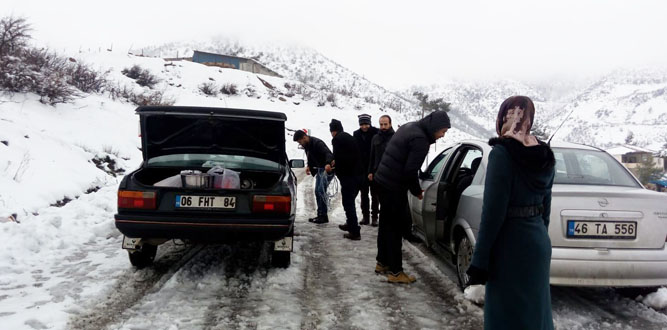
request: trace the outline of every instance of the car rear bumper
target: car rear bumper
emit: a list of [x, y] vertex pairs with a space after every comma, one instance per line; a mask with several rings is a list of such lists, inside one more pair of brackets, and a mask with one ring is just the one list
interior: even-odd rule
[[550, 278], [550, 283], [554, 285], [575, 286], [616, 286], [620, 287], [629, 286], [638, 286], [642, 287], [667, 285], [667, 245], [661, 249], [602, 249], [552, 248], [552, 256]]
[[185, 239], [210, 242], [227, 242], [243, 240], [277, 240], [289, 235], [292, 231], [294, 216], [284, 219], [268, 218], [264, 219], [204, 218], [193, 219], [185, 217], [163, 216], [117, 215], [115, 217], [115, 226], [127, 237], [140, 238]]

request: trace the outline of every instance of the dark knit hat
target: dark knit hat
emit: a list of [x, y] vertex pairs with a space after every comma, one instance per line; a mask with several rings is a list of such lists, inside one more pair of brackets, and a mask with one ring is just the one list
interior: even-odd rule
[[297, 141], [304, 137], [306, 135], [304, 131], [302, 130], [296, 130], [294, 134], [293, 141]]
[[366, 124], [371, 125], [371, 115], [365, 114], [360, 114], [362, 115], [358, 115], [359, 121], [359, 125]]
[[329, 125], [331, 131], [343, 132], [343, 128], [342, 124], [339, 120], [333, 119], [332, 120]]

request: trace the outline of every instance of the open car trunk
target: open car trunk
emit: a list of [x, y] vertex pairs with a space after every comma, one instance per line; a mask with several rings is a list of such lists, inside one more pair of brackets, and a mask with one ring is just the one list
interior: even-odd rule
[[[279, 182], [282, 178], [282, 172], [247, 170], [238, 170], [240, 181], [240, 189], [269, 189]], [[152, 168], [151, 167], [138, 169], [133, 175], [135, 181], [146, 186], [152, 186], [161, 181], [174, 176], [180, 176], [181, 170], [198, 170], [205, 173], [210, 169], [208, 168]]]

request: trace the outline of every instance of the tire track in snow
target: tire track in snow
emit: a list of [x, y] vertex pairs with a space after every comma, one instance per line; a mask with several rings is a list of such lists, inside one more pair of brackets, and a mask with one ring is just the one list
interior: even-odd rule
[[[300, 237], [309, 237], [308, 241], [303, 245], [303, 250], [308, 252], [304, 268], [303, 290], [299, 295], [303, 302], [301, 307], [303, 316], [300, 329], [340, 328], [354, 329], [348, 322], [350, 313], [348, 308], [342, 301], [344, 291], [336, 273], [336, 264], [331, 255], [330, 240], [334, 239], [334, 232], [341, 240], [343, 233], [337, 228], [333, 228], [333, 215], [341, 208], [334, 205], [340, 205], [340, 200], [338, 196], [331, 201], [329, 213], [330, 219], [329, 224], [314, 224], [306, 222], [303, 227], [309, 226], [300, 231]], [[317, 208], [313, 191], [315, 179], [311, 177], [303, 182], [308, 185], [304, 191], [308, 191], [305, 198], [306, 209], [311, 210], [311, 215]]]
[[95, 302], [93, 307], [89, 311], [71, 318], [66, 328], [79, 330], [96, 329], [102, 329], [113, 323], [121, 322], [125, 311], [132, 307], [150, 292], [158, 291], [180, 268], [201, 251], [202, 246], [188, 246], [182, 249], [170, 242], [160, 246], [160, 256], [155, 261], [152, 267], [148, 267], [140, 270], [128, 269], [125, 274], [118, 277], [113, 285], [108, 289], [108, 293], [105, 299]]
[[251, 294], [251, 289], [261, 287], [266, 281], [268, 270], [268, 262], [267, 245], [258, 243], [233, 244], [231, 255], [224, 260], [224, 274], [225, 280], [222, 286], [215, 295], [215, 303], [208, 306], [206, 311], [204, 329], [257, 329], [257, 319], [261, 316], [256, 308], [263, 300], [262, 294], [256, 295]]
[[420, 291], [424, 293], [428, 302], [428, 310], [412, 308], [412, 312], [419, 315], [420, 319], [428, 318], [431, 315], [440, 315], [440, 321], [436, 326], [441, 328], [448, 323], [450, 329], [479, 329], [483, 328], [483, 312], [479, 307], [475, 306], [463, 297], [457, 284], [449, 280], [436, 266], [431, 263], [430, 257], [422, 253], [418, 248], [414, 247], [411, 243], [404, 241], [404, 263], [412, 270], [416, 273], [417, 281], [413, 286], [424, 287]]
[[557, 328], [562, 329], [595, 329], [618, 328], [644, 329], [649, 330], [655, 329], [659, 330], [664, 329], [667, 322], [667, 316], [646, 306], [639, 302], [626, 298], [609, 288], [592, 288], [560, 287], [552, 286], [552, 296], [553, 312]]

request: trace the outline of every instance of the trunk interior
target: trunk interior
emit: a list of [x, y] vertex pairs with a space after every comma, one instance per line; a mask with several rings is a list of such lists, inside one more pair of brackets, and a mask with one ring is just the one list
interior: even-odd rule
[[[274, 172], [250, 170], [243, 170], [239, 172], [238, 170], [241, 183], [241, 189], [268, 189], [275, 185], [281, 178], [281, 172]], [[164, 179], [180, 174], [181, 170], [185, 170], [185, 168], [143, 168], [134, 173], [134, 180], [144, 185], [151, 186]], [[208, 168], [187, 168], [187, 170], [198, 170], [204, 173], [210, 169]]]

